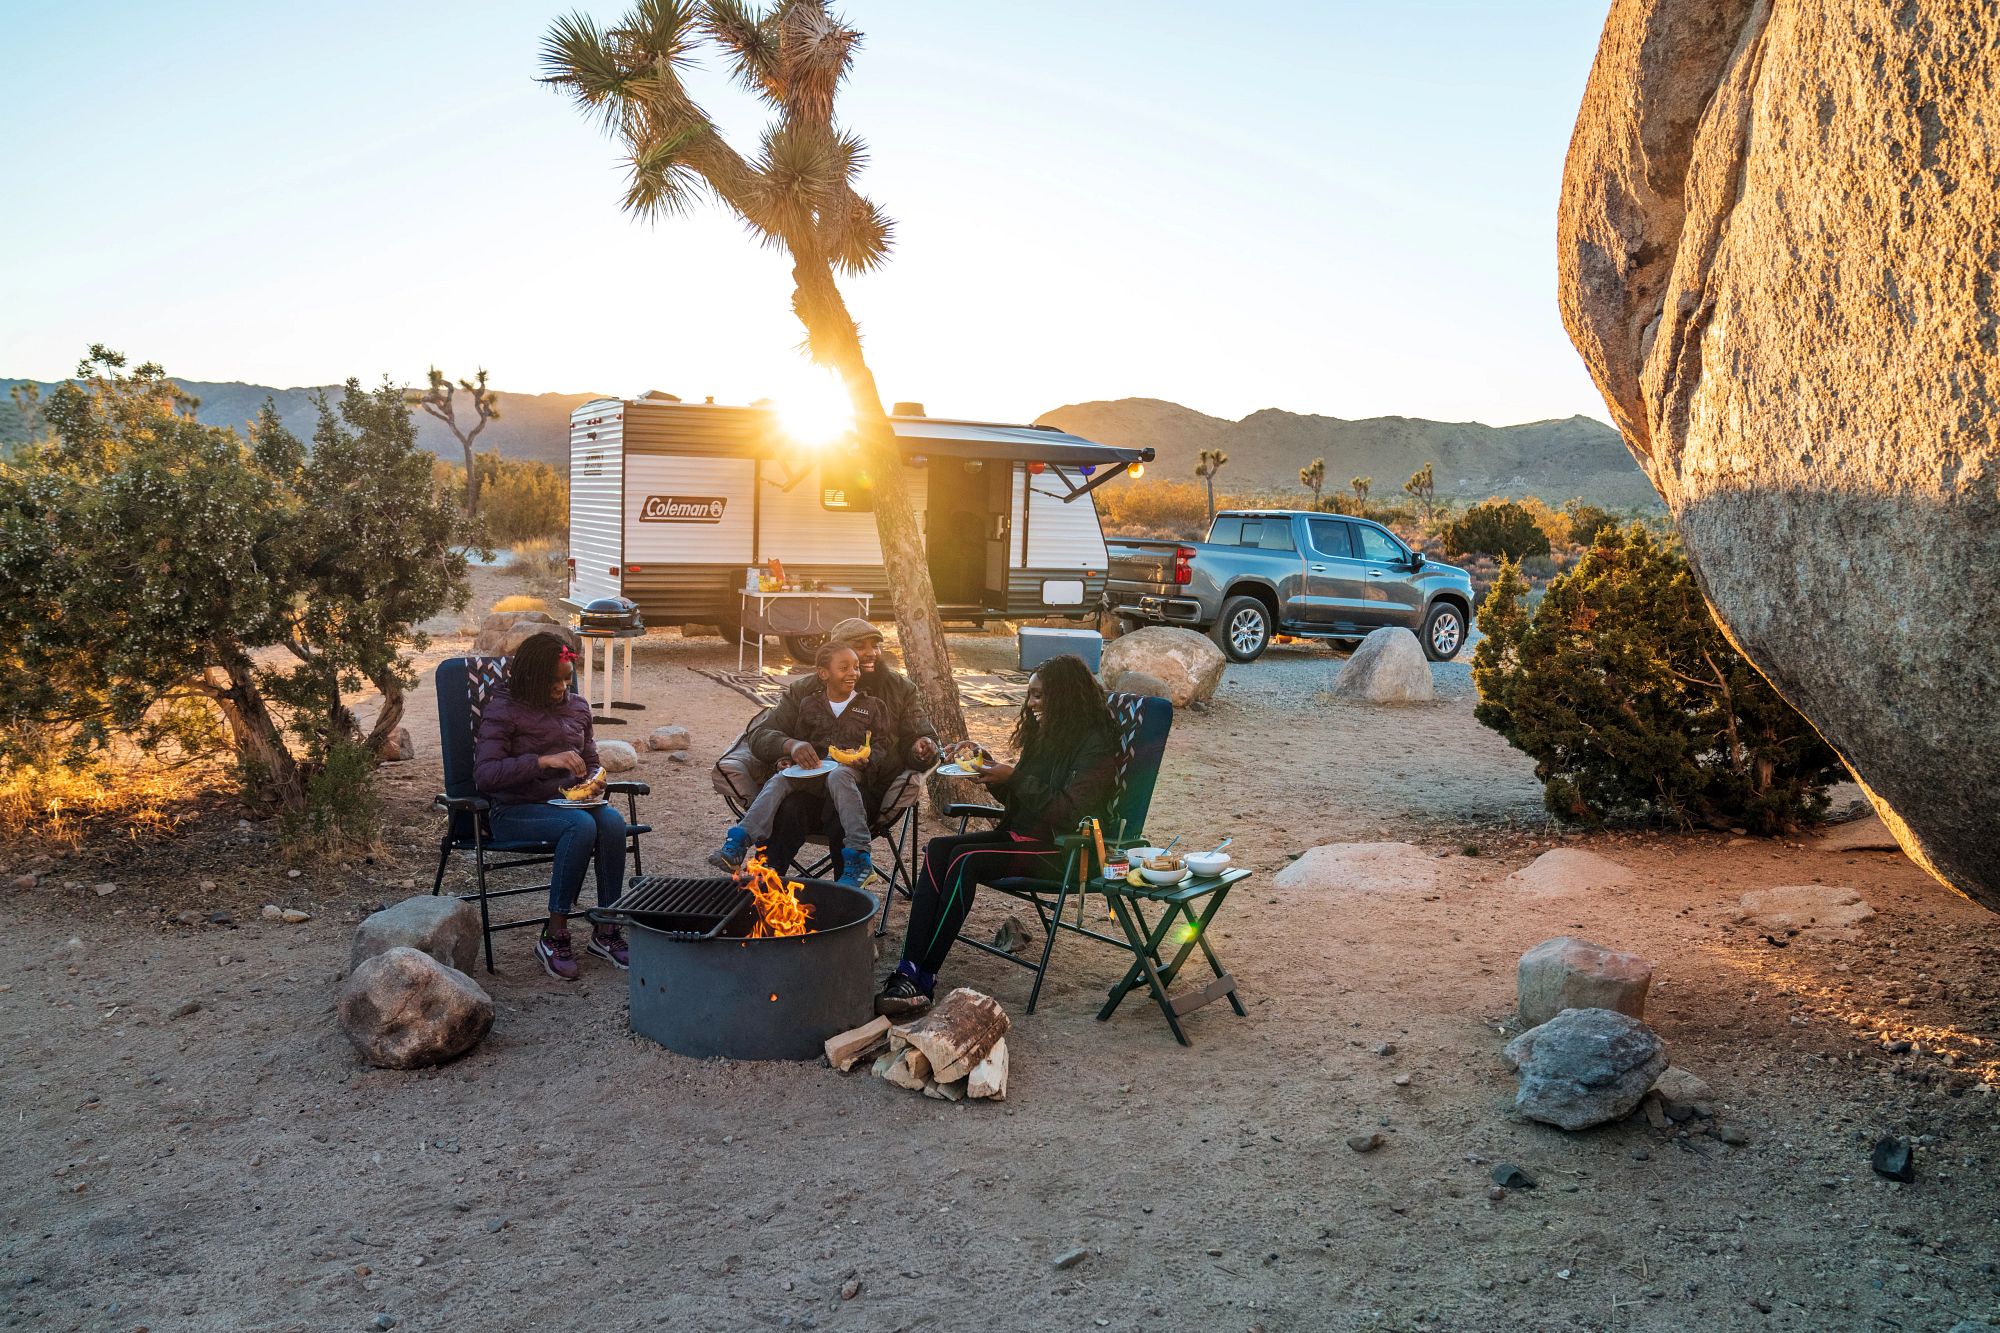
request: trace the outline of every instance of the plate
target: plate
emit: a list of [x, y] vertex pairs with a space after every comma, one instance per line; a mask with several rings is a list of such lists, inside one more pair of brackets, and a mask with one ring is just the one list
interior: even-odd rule
[[809, 769], [795, 764], [782, 770], [780, 775], [790, 778], [809, 778], [826, 775], [840, 766], [830, 759], [823, 759], [818, 767]]
[[937, 775], [954, 778], [976, 778], [982, 770], [968, 769], [957, 763], [948, 763], [939, 766], [935, 771]]
[[560, 808], [583, 809], [593, 808], [609, 804], [608, 798], [601, 797], [578, 800], [559, 797], [550, 799], [547, 803]]

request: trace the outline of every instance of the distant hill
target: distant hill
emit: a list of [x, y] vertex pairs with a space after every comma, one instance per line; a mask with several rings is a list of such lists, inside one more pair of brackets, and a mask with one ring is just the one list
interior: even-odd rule
[[1230, 458], [1217, 483], [1230, 490], [1299, 489], [1298, 471], [1319, 456], [1326, 458], [1328, 491], [1344, 490], [1353, 476], [1372, 476], [1376, 498], [1394, 498], [1407, 478], [1427, 462], [1433, 463], [1437, 494], [1465, 498], [1537, 496], [1555, 505], [1575, 496], [1615, 509], [1660, 509], [1661, 502], [1613, 428], [1584, 416], [1494, 428], [1477, 422], [1453, 423], [1398, 417], [1351, 420], [1265, 409], [1233, 422], [1156, 398], [1075, 403], [1043, 414], [1038, 421], [1109, 445], [1156, 448], [1159, 458], [1147, 475], [1192, 480], [1199, 450], [1220, 447]]
[[[501, 391], [501, 417], [487, 427], [476, 442], [482, 451], [498, 449], [505, 458], [541, 460], [567, 471], [569, 416], [576, 406], [602, 394], [520, 394]], [[208, 424], [242, 428], [258, 414], [267, 396], [274, 401], [286, 426], [301, 438], [309, 441], [317, 420], [311, 397], [319, 390], [311, 387], [281, 388], [240, 383], [215, 383], [181, 380], [182, 387], [200, 400], [198, 418]], [[420, 411], [415, 413], [421, 445], [442, 457], [456, 461], [463, 459], [460, 447], [441, 422]], [[24, 380], [0, 380], [0, 444], [14, 444], [26, 434], [9, 391]], [[457, 406], [461, 423], [471, 424], [468, 396], [460, 393]], [[44, 382], [39, 386], [45, 399], [55, 386]], [[340, 386], [329, 386], [329, 393], [337, 394]]]

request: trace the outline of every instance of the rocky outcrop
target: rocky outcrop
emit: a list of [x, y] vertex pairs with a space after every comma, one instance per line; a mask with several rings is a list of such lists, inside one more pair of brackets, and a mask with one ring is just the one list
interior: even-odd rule
[[1364, 702], [1394, 704], [1432, 701], [1436, 695], [1429, 661], [1414, 633], [1403, 627], [1385, 627], [1370, 632], [1342, 666], [1329, 691], [1333, 697]]
[[1634, 1018], [1605, 1008], [1566, 1009], [1547, 1022], [1521, 1034], [1506, 1046], [1502, 1059], [1520, 1074], [1515, 1109], [1528, 1118], [1574, 1131], [1622, 1118], [1636, 1108], [1669, 1063], [1665, 1043], [1648, 1027]]
[[1560, 298], [1565, 321], [1629, 446], [1669, 506], [1700, 583], [1733, 640], [1846, 759], [1907, 852], [1938, 877], [1989, 907], [2000, 908], [2000, 841], [1991, 838], [1990, 794], [2000, 783], [2000, 709], [1995, 709], [1991, 663], [2000, 635], [1981, 590], [2000, 585], [2000, 449], [1994, 424], [2000, 383], [2000, 181], [1992, 126], [2000, 123], [2000, 28], [1979, 0], [1858, 6], [1826, 0], [1614, 0], [1568, 154], [1559, 224]]
[[467, 975], [414, 948], [396, 947], [367, 958], [353, 970], [338, 996], [337, 1011], [341, 1030], [369, 1063], [383, 1068], [421, 1068], [452, 1060], [474, 1047], [492, 1027], [495, 1006], [485, 991]]
[[428, 894], [413, 896], [367, 916], [356, 929], [350, 948], [349, 969], [358, 967], [364, 960], [397, 947], [414, 948], [453, 968], [469, 972], [480, 957], [482, 939], [480, 914], [472, 904], [452, 896]]
[[1120, 637], [1104, 649], [1099, 675], [1108, 689], [1116, 691], [1125, 688], [1120, 682], [1130, 672], [1148, 678], [1143, 693], [1155, 693], [1151, 685], [1164, 685], [1167, 697], [1177, 710], [1211, 698], [1222, 679], [1228, 662], [1221, 649], [1205, 636], [1189, 629], [1165, 626], [1149, 626]]

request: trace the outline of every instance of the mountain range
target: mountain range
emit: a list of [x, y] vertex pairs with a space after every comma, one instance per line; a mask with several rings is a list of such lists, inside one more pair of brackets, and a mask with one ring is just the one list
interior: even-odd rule
[[[1612, 428], [1585, 416], [1500, 427], [1399, 417], [1354, 420], [1265, 409], [1233, 421], [1160, 399], [1131, 398], [1070, 404], [1042, 414], [1036, 421], [1111, 445], [1157, 449], [1148, 477], [1190, 479], [1200, 450], [1220, 448], [1230, 457], [1217, 483], [1231, 491], [1298, 489], [1298, 472], [1315, 458], [1325, 458], [1327, 490], [1343, 490], [1354, 476], [1373, 477], [1376, 496], [1391, 496], [1426, 462], [1433, 463], [1437, 494], [1465, 498], [1538, 496], [1555, 505], [1576, 496], [1613, 509], [1659, 509], [1659, 499]], [[568, 417], [575, 407], [602, 394], [501, 394], [501, 416], [479, 437], [478, 446], [515, 459], [537, 459], [567, 470]], [[270, 397], [290, 430], [309, 440], [315, 423], [314, 388], [277, 388], [252, 384], [181, 381], [200, 401], [198, 416], [207, 423], [242, 427]], [[419, 412], [419, 442], [442, 457], [458, 460], [461, 451], [443, 424]], [[0, 445], [24, 438], [26, 428], [6, 393], [23, 380], [0, 380]], [[54, 385], [39, 385], [45, 398]]]

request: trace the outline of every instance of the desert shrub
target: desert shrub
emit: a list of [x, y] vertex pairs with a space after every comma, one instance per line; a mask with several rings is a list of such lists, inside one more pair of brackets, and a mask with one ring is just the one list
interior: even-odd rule
[[547, 610], [568, 592], [567, 546], [558, 541], [542, 538], [519, 543], [514, 547], [504, 568], [505, 572], [524, 578], [532, 590], [532, 597], [501, 599], [505, 602], [520, 600], [539, 604], [514, 606], [496, 604], [494, 610]]
[[295, 863], [374, 845], [379, 834], [382, 800], [374, 779], [374, 758], [364, 746], [339, 738], [331, 744], [306, 781], [304, 801], [298, 809], [285, 811], [280, 820], [285, 857]]
[[[542, 461], [505, 459], [493, 451], [476, 455], [480, 484], [478, 521], [486, 542], [499, 548], [540, 540], [566, 540], [569, 502], [568, 483], [559, 471]], [[463, 505], [465, 485], [464, 466], [438, 458], [433, 469], [438, 487], [454, 503]]]
[[1519, 561], [1519, 572], [1530, 580], [1545, 581], [1555, 576], [1560, 568], [1556, 559], [1549, 555], [1530, 555]]
[[494, 613], [525, 612], [535, 611], [546, 613], [549, 609], [549, 604], [541, 597], [519, 594], [499, 598], [490, 609]]
[[1568, 541], [1587, 546], [1601, 530], [1608, 527], [1617, 528], [1621, 526], [1616, 515], [1598, 506], [1576, 498], [1569, 501], [1564, 507], [1563, 514], [1568, 524]]
[[1475, 716], [1535, 759], [1549, 811], [1561, 819], [1592, 823], [1615, 817], [1645, 817], [1718, 827], [1743, 825], [1765, 834], [1793, 831], [1825, 811], [1825, 785], [1837, 776], [1837, 757], [1813, 729], [1727, 641], [1696, 586], [1684, 556], [1637, 524], [1623, 531], [1605, 529], [1574, 570], [1555, 579], [1531, 613], [1526, 606], [1527, 585], [1514, 561], [1504, 563], [1477, 614], [1484, 637], [1475, 650], [1472, 671], [1479, 695]]
[[1491, 499], [1474, 505], [1447, 527], [1444, 534], [1445, 548], [1449, 555], [1483, 554], [1518, 559], [1531, 555], [1548, 555], [1551, 549], [1550, 539], [1536, 523], [1532, 514], [1522, 504], [1502, 499]]

